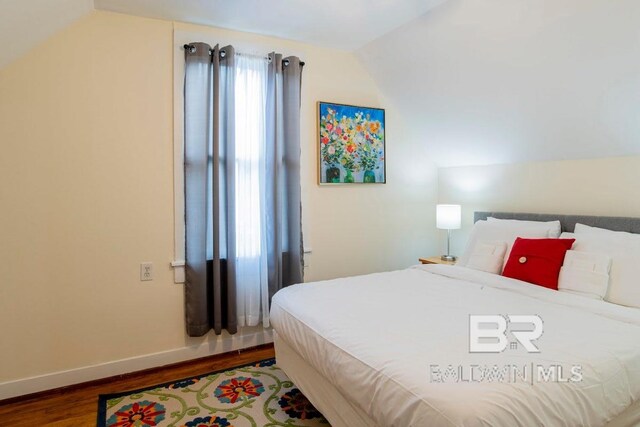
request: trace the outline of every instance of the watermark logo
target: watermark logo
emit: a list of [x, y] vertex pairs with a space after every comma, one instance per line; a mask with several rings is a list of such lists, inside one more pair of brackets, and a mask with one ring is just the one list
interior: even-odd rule
[[[452, 382], [498, 382], [517, 383], [521, 382], [533, 384], [535, 382], [579, 382], [583, 380], [582, 365], [528, 363], [521, 365], [510, 364], [500, 365], [430, 365], [430, 380], [437, 383]], [[541, 353], [537, 343], [543, 334], [544, 326], [542, 318], [536, 315], [469, 315], [469, 353], [501, 353], [507, 350], [516, 350], [521, 346], [529, 353]]]
[[[520, 343], [529, 353], [537, 353], [541, 350], [533, 343], [542, 336], [543, 330], [543, 322], [540, 316], [536, 315], [509, 315], [505, 316], [497, 315], [469, 315], [469, 351], [472, 353], [499, 353], [504, 351], [508, 348], [513, 349], [517, 349]], [[509, 341], [508, 332], [515, 338], [515, 341]]]
[[429, 370], [430, 381], [434, 383], [479, 383], [483, 382], [496, 383], [527, 383], [531, 384], [547, 382], [566, 383], [580, 382], [583, 378], [582, 367], [578, 365], [564, 366], [560, 364], [554, 364], [546, 365], [531, 363], [532, 364], [518, 365], [513, 364], [501, 365], [460, 365], [456, 366], [450, 365], [445, 366], [435, 365], [430, 365]]

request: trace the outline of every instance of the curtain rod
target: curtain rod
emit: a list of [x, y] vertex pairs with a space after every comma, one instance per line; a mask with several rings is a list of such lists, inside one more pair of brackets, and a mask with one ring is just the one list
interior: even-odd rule
[[[195, 46], [188, 44], [184, 44], [183, 47], [186, 50], [190, 52], [188, 53], [194, 53], [196, 49]], [[223, 50], [220, 50], [221, 57], [224, 57], [227, 53]], [[288, 65], [289, 61], [288, 60], [284, 60], [283, 62], [285, 66]], [[301, 61], [300, 60], [300, 65], [302, 68], [305, 64], [305, 62]], [[209, 50], [209, 55], [213, 54], [212, 53], [212, 49]], [[271, 57], [268, 57], [269, 62], [271, 62]]]

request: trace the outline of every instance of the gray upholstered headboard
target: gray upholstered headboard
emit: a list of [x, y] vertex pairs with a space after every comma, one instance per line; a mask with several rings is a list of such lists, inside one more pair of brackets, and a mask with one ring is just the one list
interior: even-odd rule
[[489, 217], [493, 217], [501, 219], [511, 219], [535, 221], [547, 221], [560, 220], [561, 224], [561, 230], [564, 232], [573, 232], [576, 223], [617, 231], [622, 231], [634, 233], [640, 233], [640, 218], [616, 217], [597, 216], [575, 215], [539, 214], [529, 213], [488, 212], [487, 212], [474, 212], [474, 223], [480, 220], [484, 220]]

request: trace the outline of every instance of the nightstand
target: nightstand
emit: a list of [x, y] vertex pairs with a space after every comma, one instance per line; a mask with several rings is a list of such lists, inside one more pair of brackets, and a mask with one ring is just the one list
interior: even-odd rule
[[451, 265], [455, 265], [456, 261], [446, 261], [442, 260], [440, 256], [433, 256], [435, 257], [425, 258], [419, 258], [419, 262], [422, 264], [438, 264]]

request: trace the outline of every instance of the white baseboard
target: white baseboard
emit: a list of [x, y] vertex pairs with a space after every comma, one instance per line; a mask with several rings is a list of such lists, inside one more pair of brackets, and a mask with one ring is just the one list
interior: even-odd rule
[[250, 333], [221, 336], [216, 340], [205, 342], [200, 345], [181, 348], [93, 365], [16, 380], [0, 383], [0, 400], [23, 395], [118, 375], [208, 356], [237, 350], [267, 343], [273, 342], [273, 332], [270, 328]]

